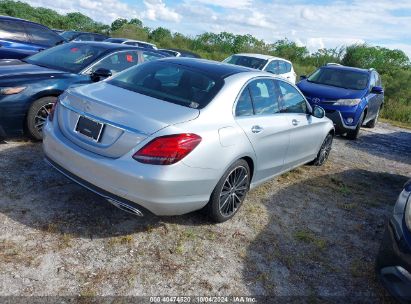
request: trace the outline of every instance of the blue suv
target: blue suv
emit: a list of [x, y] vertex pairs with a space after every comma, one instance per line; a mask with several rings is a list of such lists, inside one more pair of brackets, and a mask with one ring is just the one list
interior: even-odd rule
[[21, 59], [45, 49], [59, 44], [65, 41], [65, 39], [47, 27], [39, 24], [21, 19], [5, 16], [0, 16], [0, 59]]
[[375, 69], [362, 69], [334, 64], [328, 64], [325, 66], [321, 67], [307, 77], [302, 76], [300, 81], [297, 85], [312, 106], [318, 105], [324, 108], [327, 117], [333, 121], [337, 133], [344, 134], [350, 139], [357, 139], [361, 125], [372, 128], [376, 125], [384, 100], [384, 93], [381, 82], [381, 78]]

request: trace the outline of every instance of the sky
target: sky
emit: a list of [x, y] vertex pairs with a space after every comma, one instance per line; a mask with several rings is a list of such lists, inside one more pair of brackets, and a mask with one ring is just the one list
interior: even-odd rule
[[411, 58], [411, 0], [353, 0], [349, 1], [337, 0], [281, 0], [273, 1], [251, 0], [99, 0], [24, 0], [29, 4], [53, 9], [61, 13], [79, 11], [98, 21], [109, 24], [117, 18], [138, 18], [143, 21], [144, 25], [154, 28], [161, 26], [168, 28], [172, 31], [194, 36], [208, 31], [217, 33], [223, 31], [231, 32], [237, 34], [250, 34], [267, 42], [273, 42], [279, 39], [287, 38], [307, 47], [312, 53], [321, 48], [332, 48], [357, 43], [365, 43], [382, 46], [392, 49], [401, 49]]

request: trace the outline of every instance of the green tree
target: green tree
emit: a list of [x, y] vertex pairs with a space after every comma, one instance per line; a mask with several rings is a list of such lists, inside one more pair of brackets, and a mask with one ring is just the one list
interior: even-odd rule
[[143, 25], [142, 21], [136, 18], [131, 19], [128, 23], [128, 24], [132, 24], [137, 26], [138, 27], [142, 28], [143, 26]]
[[309, 55], [308, 49], [304, 46], [298, 46], [295, 42], [291, 41], [286, 38], [278, 41], [271, 45], [270, 44], [271, 53], [276, 56], [277, 56], [293, 61], [301, 62], [302, 61]]
[[111, 27], [111, 31], [115, 31], [119, 29], [124, 25], [128, 23], [127, 19], [119, 18], [117, 19], [116, 20], [112, 22]]

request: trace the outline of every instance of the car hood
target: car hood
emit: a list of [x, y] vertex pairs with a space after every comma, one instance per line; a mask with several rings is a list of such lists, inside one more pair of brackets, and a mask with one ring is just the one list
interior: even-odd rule
[[33, 78], [37, 76], [42, 77], [52, 75], [64, 74], [67, 72], [47, 68], [31, 64], [26, 63], [22, 61], [15, 59], [4, 59], [0, 61], [0, 81], [5, 80], [10, 81], [12, 76], [14, 79], [19, 78]]
[[306, 97], [311, 98], [317, 97], [323, 100], [351, 99], [356, 98], [363, 98], [365, 90], [356, 90], [341, 88], [325, 85], [313, 83], [308, 81], [304, 79], [297, 84], [298, 87]]

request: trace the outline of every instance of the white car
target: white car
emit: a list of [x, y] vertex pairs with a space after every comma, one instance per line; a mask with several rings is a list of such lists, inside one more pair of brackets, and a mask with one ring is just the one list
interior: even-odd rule
[[223, 62], [252, 68], [272, 73], [286, 79], [291, 83], [295, 84], [296, 80], [296, 74], [294, 70], [293, 66], [291, 62], [285, 59], [277, 57], [267, 55], [246, 53], [236, 54], [232, 55], [224, 60]]
[[135, 40], [124, 38], [109, 38], [103, 41], [106, 42], [122, 44], [130, 45], [140, 47], [157, 50], [157, 48], [155, 44], [150, 43], [143, 41]]

